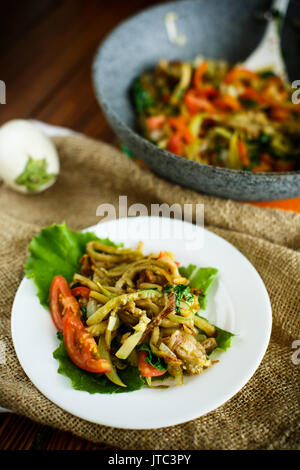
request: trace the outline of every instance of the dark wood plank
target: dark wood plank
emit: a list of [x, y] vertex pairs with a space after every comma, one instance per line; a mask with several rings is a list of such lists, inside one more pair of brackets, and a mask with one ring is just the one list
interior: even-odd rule
[[[28, 32], [10, 48], [6, 52], [1, 58], [0, 71], [0, 78], [5, 81], [7, 90], [7, 105], [1, 108], [0, 124], [10, 119], [18, 117], [28, 118], [33, 117], [47, 120], [52, 123], [72, 127], [79, 131], [80, 119], [87, 121], [83, 115], [78, 121], [78, 115], [85, 104], [85, 97], [79, 93], [87, 90], [90, 103], [89, 111], [90, 116], [95, 116], [99, 111], [91, 86], [90, 69], [92, 58], [98, 45], [103, 37], [121, 20], [142, 7], [157, 2], [141, 0], [132, 0], [128, 2], [117, 0], [113, 1], [112, 5], [96, 0], [91, 0], [87, 2], [83, 0], [66, 0], [54, 7], [52, 11], [38, 25]], [[70, 83], [74, 85], [73, 94], [68, 90]], [[101, 132], [96, 130], [95, 136], [102, 136]], [[100, 114], [99, 121], [103, 126], [103, 118]], [[76, 82], [76, 78], [81, 80], [80, 84]], [[94, 124], [91, 129], [96, 129]]]
[[70, 127], [76, 131], [100, 138], [106, 141], [111, 141], [113, 137], [113, 133], [107, 123], [95, 98], [92, 86], [91, 75], [86, 73], [91, 69], [92, 58], [93, 54], [89, 54], [89, 56], [71, 75], [68, 80], [68, 86], [63, 86], [58, 89], [55, 95], [52, 99], [47, 101], [34, 115], [35, 118], [52, 124]]
[[9, 1], [2, 2], [1, 7], [1, 18], [6, 20], [1, 22], [1, 31], [0, 35], [1, 39], [0, 46], [0, 53], [2, 54], [14, 43], [23, 36], [25, 32], [33, 28], [47, 13], [53, 9], [55, 5], [61, 3], [62, 0], [22, 0], [23, 5], [20, 9], [20, 0], [11, 0]]
[[105, 445], [97, 445], [91, 442], [75, 437], [71, 433], [59, 431], [52, 428], [35, 423], [24, 417], [13, 415], [8, 413], [0, 415], [0, 450], [108, 450], [113, 448]]

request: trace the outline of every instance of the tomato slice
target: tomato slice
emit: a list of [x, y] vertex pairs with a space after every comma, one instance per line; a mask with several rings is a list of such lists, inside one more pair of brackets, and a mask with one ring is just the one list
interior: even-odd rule
[[150, 364], [146, 361], [146, 357], [148, 356], [148, 352], [143, 350], [140, 350], [138, 354], [138, 366], [140, 373], [141, 377], [149, 377], [160, 376], [166, 373], [166, 370], [162, 371], [157, 369]]
[[63, 276], [59, 275], [53, 278], [50, 289], [49, 294], [49, 302], [52, 319], [57, 329], [61, 332], [63, 331], [63, 325], [64, 319], [63, 312], [67, 310], [67, 309], [71, 309], [74, 315], [80, 315], [80, 308], [77, 301], [73, 295], [70, 289], [66, 280]]
[[78, 286], [71, 289], [71, 292], [74, 297], [82, 297], [88, 299], [89, 299], [90, 289], [86, 287], [82, 286]]
[[79, 317], [73, 314], [72, 309], [68, 309], [64, 319], [63, 330], [63, 337], [66, 350], [70, 358], [75, 365], [84, 370], [95, 373], [107, 373], [111, 371], [111, 367], [109, 363], [106, 359], [101, 359], [100, 354], [99, 356], [97, 345], [92, 335], [87, 331]]

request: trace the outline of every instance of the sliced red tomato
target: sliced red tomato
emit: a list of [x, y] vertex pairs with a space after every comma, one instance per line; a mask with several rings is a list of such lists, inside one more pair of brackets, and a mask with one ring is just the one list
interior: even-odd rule
[[71, 289], [71, 292], [74, 297], [83, 297], [87, 299], [89, 298], [90, 290], [89, 288], [82, 286], [78, 286]]
[[149, 377], [160, 376], [166, 373], [166, 370], [162, 371], [157, 369], [150, 364], [146, 361], [146, 357], [148, 356], [148, 352], [143, 350], [138, 352], [138, 366], [140, 373], [141, 377]]
[[66, 350], [70, 358], [75, 365], [84, 370], [95, 373], [107, 373], [111, 371], [111, 367], [109, 363], [106, 359], [101, 359], [100, 354], [99, 356], [97, 345], [93, 337], [86, 329], [78, 316], [73, 314], [72, 309], [68, 309], [64, 319], [63, 328], [63, 337]]
[[78, 303], [71, 291], [66, 280], [63, 276], [59, 275], [53, 278], [50, 289], [49, 294], [49, 300], [50, 312], [54, 323], [57, 329], [62, 332], [63, 331], [64, 313], [67, 309], [71, 309], [74, 315], [80, 315], [80, 308]]

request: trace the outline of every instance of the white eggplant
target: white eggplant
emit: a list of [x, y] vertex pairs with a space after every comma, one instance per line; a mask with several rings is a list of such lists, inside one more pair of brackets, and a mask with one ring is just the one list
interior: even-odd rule
[[7, 122], [0, 129], [0, 177], [7, 185], [20, 192], [27, 194], [34, 194], [43, 191], [49, 187], [54, 183], [59, 172], [59, 158], [55, 147], [52, 141], [35, 125], [25, 120], [18, 119]]

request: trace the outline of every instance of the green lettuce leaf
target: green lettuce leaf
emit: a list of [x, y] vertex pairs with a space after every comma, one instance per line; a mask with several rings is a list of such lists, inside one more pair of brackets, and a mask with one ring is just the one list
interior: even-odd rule
[[33, 279], [38, 289], [38, 295], [40, 302], [44, 307], [48, 307], [48, 300], [49, 290], [53, 277], [60, 274], [65, 277], [69, 283], [72, 279], [74, 274], [80, 270], [79, 260], [84, 253], [86, 243], [93, 240], [97, 240], [111, 246], [117, 246], [108, 239], [99, 239], [94, 233], [90, 232], [83, 233], [70, 231], [65, 222], [60, 225], [55, 224], [45, 228], [37, 235], [32, 240], [28, 248], [30, 254], [25, 263], [25, 276]]
[[58, 348], [54, 351], [53, 356], [59, 363], [58, 373], [59, 373], [69, 378], [74, 389], [89, 392], [90, 394], [99, 393], [123, 393], [138, 390], [144, 385], [144, 381], [139, 374], [139, 370], [135, 367], [130, 366], [123, 370], [118, 370], [118, 374], [121, 379], [127, 386], [126, 388], [114, 384], [103, 374], [96, 374], [90, 373], [79, 368], [73, 363], [67, 354], [61, 334], [57, 334], [60, 341]]
[[213, 352], [217, 350], [220, 350], [225, 352], [231, 345], [231, 339], [236, 335], [228, 331], [222, 329], [213, 324], [206, 318], [202, 316], [201, 316], [197, 313], [196, 315], [208, 322], [216, 328], [217, 334], [215, 338], [217, 343], [217, 347]]
[[231, 340], [235, 335], [214, 325], [217, 331], [216, 341], [218, 346], [216, 347], [218, 348], [215, 349], [220, 350], [225, 352], [231, 345]]
[[210, 288], [217, 276], [218, 272], [217, 268], [205, 267], [200, 267], [200, 268], [195, 265], [190, 265], [187, 267], [180, 267], [179, 271], [182, 276], [188, 278], [190, 282], [189, 285], [198, 289], [201, 289], [203, 295], [199, 297], [199, 302], [201, 309], [205, 310], [206, 306], [207, 296]]

